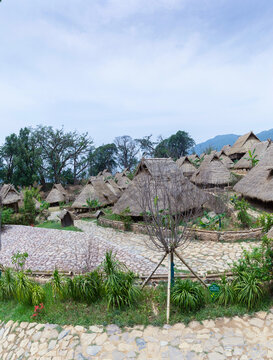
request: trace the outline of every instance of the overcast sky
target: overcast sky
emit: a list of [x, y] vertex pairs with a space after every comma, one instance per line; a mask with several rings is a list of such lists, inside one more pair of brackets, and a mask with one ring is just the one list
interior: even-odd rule
[[0, 4], [0, 143], [10, 132], [16, 132], [22, 127], [40, 124], [58, 127], [64, 125], [66, 130], [88, 131], [97, 146], [112, 141], [115, 136], [130, 135], [135, 138], [151, 134], [166, 137], [180, 130], [188, 131], [197, 143], [219, 134], [231, 133], [240, 134], [253, 130], [257, 132], [273, 127], [273, 2], [266, 0], [38, 0], [3, 0]]

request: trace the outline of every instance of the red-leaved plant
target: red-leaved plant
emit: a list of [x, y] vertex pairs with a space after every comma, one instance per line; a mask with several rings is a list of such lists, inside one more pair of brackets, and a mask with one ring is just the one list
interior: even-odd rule
[[33, 315], [30, 316], [34, 319], [36, 318], [36, 319], [38, 318], [40, 313], [44, 310], [44, 306], [42, 302], [40, 305], [34, 306], [34, 311]]

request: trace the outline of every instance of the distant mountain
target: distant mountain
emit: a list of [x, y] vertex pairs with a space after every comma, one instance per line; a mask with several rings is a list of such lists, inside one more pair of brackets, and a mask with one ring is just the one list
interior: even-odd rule
[[[233, 145], [240, 135], [230, 134], [226, 134], [228, 135], [219, 135], [206, 141], [196, 145], [193, 149], [193, 152], [195, 152], [199, 155], [203, 152], [208, 148], [211, 147], [217, 151], [221, 150], [224, 145]], [[255, 135], [262, 141], [264, 141], [270, 138], [273, 140], [273, 129], [263, 131]]]

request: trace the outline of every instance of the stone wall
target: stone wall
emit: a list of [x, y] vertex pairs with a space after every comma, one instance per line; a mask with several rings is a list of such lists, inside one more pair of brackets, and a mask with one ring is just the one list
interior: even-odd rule
[[[191, 230], [195, 239], [203, 241], [229, 241], [231, 242], [240, 240], [255, 239], [260, 239], [262, 236], [262, 228], [258, 228], [254, 229], [237, 231], [212, 231], [208, 230], [196, 229]], [[100, 217], [98, 221], [99, 225], [107, 226], [123, 231], [125, 231], [124, 223], [120, 221], [116, 221]], [[131, 229], [134, 233], [138, 233], [147, 234], [147, 229], [145, 225], [136, 223], [131, 224]]]

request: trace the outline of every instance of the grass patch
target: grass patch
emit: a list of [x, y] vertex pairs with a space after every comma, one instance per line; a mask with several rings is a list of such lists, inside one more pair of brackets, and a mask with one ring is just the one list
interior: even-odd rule
[[[105, 300], [101, 300], [90, 305], [84, 303], [72, 301], [64, 301], [54, 300], [52, 294], [51, 286], [47, 283], [44, 287], [46, 295], [44, 313], [34, 322], [47, 323], [54, 323], [62, 326], [67, 324], [76, 325], [81, 325], [87, 327], [91, 325], [105, 325], [114, 323], [119, 326], [150, 325], [163, 326], [166, 322], [166, 284], [160, 285], [157, 288], [147, 287], [142, 291], [142, 297], [138, 304], [134, 306], [118, 309], [107, 309], [107, 304]], [[214, 319], [218, 317], [226, 317], [241, 316], [247, 313], [251, 315], [255, 311], [263, 310], [267, 311], [273, 306], [273, 298], [266, 297], [262, 303], [254, 311], [247, 311], [247, 307], [236, 305], [232, 305], [225, 307], [212, 303], [207, 303], [205, 307], [196, 312], [183, 312], [172, 304], [171, 311], [170, 324], [181, 322], [186, 324], [193, 320], [202, 321], [208, 319]], [[30, 322], [34, 307], [20, 304], [13, 300], [0, 301], [0, 319], [6, 322], [10, 320], [22, 322], [26, 321]], [[152, 308], [152, 302], [158, 311], [156, 315]]]
[[75, 226], [62, 227], [60, 222], [50, 221], [46, 221], [46, 222], [36, 225], [36, 227], [48, 229], [66, 230], [71, 231], [76, 231], [81, 232], [83, 231]]

